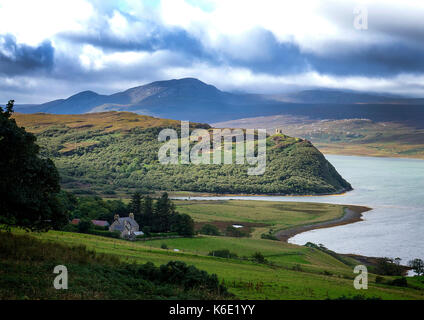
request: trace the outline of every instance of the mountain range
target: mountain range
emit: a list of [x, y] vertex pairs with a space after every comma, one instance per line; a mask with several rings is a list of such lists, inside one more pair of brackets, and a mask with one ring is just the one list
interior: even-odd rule
[[78, 114], [116, 110], [117, 111], [128, 111], [158, 117], [211, 123], [251, 117], [275, 115], [286, 115], [316, 119], [341, 119], [364, 118], [376, 121], [389, 121], [406, 122], [413, 125], [422, 127], [424, 123], [424, 99], [416, 98], [408, 98], [392, 95], [383, 95], [352, 91], [323, 89], [308, 90], [278, 95], [266, 95], [243, 93], [233, 93], [222, 91], [213, 86], [194, 78], [185, 78], [154, 82], [109, 95], [105, 95], [90, 91], [83, 91], [65, 99], [60, 99], [40, 104], [16, 105], [15, 111], [28, 113]]

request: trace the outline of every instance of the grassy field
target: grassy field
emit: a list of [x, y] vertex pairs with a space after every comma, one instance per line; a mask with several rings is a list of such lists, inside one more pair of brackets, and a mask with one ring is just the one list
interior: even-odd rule
[[[420, 289], [404, 288], [375, 284], [375, 275], [370, 275], [369, 290], [358, 291], [353, 288], [353, 278], [352, 267], [343, 263], [329, 255], [318, 250], [270, 240], [248, 239], [241, 239], [204, 236], [191, 239], [179, 239], [159, 240], [143, 242], [129, 242], [90, 235], [52, 231], [41, 234], [33, 233], [35, 237], [44, 241], [73, 245], [85, 245], [88, 249], [92, 249], [99, 253], [105, 253], [118, 256], [122, 261], [129, 262], [144, 263], [150, 261], [157, 265], [164, 264], [171, 260], [179, 260], [195, 266], [210, 273], [216, 273], [220, 280], [225, 282], [230, 292], [240, 299], [318, 299], [337, 298], [343, 296], [354, 296], [360, 294], [366, 297], [378, 297], [384, 299], [424, 299], [424, 290]], [[259, 250], [273, 264], [260, 264], [250, 260], [218, 258], [206, 255], [207, 251], [216, 248], [227, 248], [240, 255], [248, 255]], [[161, 243], [166, 243], [170, 249], [159, 249]], [[180, 252], [173, 252], [176, 247]], [[13, 231], [18, 234], [24, 231]]]
[[252, 233], [253, 238], [260, 238], [261, 234], [270, 231], [275, 232], [279, 230], [301, 225], [326, 221], [341, 217], [344, 213], [344, 207], [339, 205], [318, 203], [280, 202], [268, 201], [234, 200], [208, 201], [173, 200], [179, 212], [188, 214], [197, 222], [230, 222], [243, 225], [243, 223], [262, 224], [267, 226], [255, 227]]
[[[334, 219], [343, 215], [344, 206], [327, 204], [232, 200], [218, 201], [191, 201], [181, 200], [175, 202], [178, 211], [192, 216], [196, 223], [223, 221], [239, 223], [265, 224], [266, 226], [255, 228], [251, 237], [238, 238], [222, 236], [197, 236], [193, 238], [180, 238], [130, 242], [123, 240], [84, 234], [55, 231], [44, 233], [30, 233], [36, 238], [44, 242], [59, 243], [66, 245], [83, 245], [99, 254], [106, 254], [115, 256], [124, 262], [141, 264], [151, 262], [158, 266], [174, 260], [181, 261], [216, 275], [238, 299], [333, 299], [360, 295], [366, 298], [397, 299], [424, 299], [424, 288], [420, 279], [409, 279], [410, 287], [404, 288], [375, 282], [376, 275], [369, 274], [369, 290], [354, 290], [353, 283], [354, 275], [353, 267], [360, 263], [353, 259], [313, 248], [295, 245], [280, 241], [261, 239], [259, 234], [270, 229], [275, 230]], [[209, 251], [226, 249], [236, 254], [237, 258], [223, 258], [209, 255]], [[267, 259], [265, 263], [257, 262], [251, 258], [258, 251]], [[13, 234], [26, 234], [21, 230], [13, 230]], [[384, 277], [388, 281], [394, 277]]]

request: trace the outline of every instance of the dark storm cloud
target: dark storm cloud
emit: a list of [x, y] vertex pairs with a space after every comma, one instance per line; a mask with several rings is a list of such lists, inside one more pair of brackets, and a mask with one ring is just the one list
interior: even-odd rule
[[6, 74], [10, 76], [38, 71], [44, 71], [52, 69], [54, 62], [54, 49], [50, 41], [45, 41], [38, 46], [34, 47], [24, 44], [20, 44], [16, 43], [16, 39], [11, 35], [0, 35], [0, 74]]
[[220, 56], [220, 60], [229, 65], [243, 67], [250, 69], [251, 71], [276, 75], [283, 75], [300, 73], [306, 71], [308, 67], [307, 59], [301, 52], [298, 45], [293, 42], [279, 42], [275, 37], [272, 32], [261, 28], [254, 28], [242, 37], [246, 40], [239, 42], [230, 38], [226, 38], [222, 40], [221, 48], [232, 47], [231, 53], [225, 50], [222, 52], [217, 51], [216, 54]]
[[108, 32], [98, 32], [89, 34], [79, 33], [62, 33], [58, 35], [59, 38], [77, 44], [89, 44], [101, 48], [106, 52], [121, 51], [145, 51], [152, 52], [160, 50], [169, 50], [186, 53], [188, 56], [202, 58], [210, 60], [214, 57], [206, 51], [200, 41], [192, 36], [184, 30], [175, 28], [170, 30], [165, 29], [155, 26], [147, 34], [140, 33], [138, 37], [134, 38], [128, 38], [118, 37]]
[[[323, 53], [305, 52], [294, 42], [279, 42], [272, 33], [266, 30], [255, 30], [249, 37], [252, 44], [248, 47], [264, 52], [264, 55], [253, 55], [248, 59], [242, 59], [238, 57], [233, 57], [226, 52], [216, 53], [221, 55], [221, 61], [225, 61], [229, 65], [246, 67], [255, 72], [277, 75], [295, 74], [310, 70], [314, 70], [320, 73], [341, 76], [392, 76], [402, 73], [419, 73], [424, 72], [424, 45], [417, 42], [399, 40], [382, 42], [377, 44], [371, 43], [352, 43], [345, 41], [330, 41], [326, 43], [327, 50]], [[225, 44], [231, 46], [231, 39]]]
[[313, 69], [321, 73], [346, 76], [344, 75], [379, 76], [391, 76], [403, 73], [420, 73], [424, 72], [424, 47], [411, 43], [399, 41], [390, 43], [378, 44], [372, 44], [361, 46], [351, 47], [349, 51], [350, 44], [344, 43], [331, 43], [328, 47], [337, 48], [343, 48], [343, 50], [336, 50], [333, 52], [329, 52], [324, 55], [305, 54], [305, 56]]

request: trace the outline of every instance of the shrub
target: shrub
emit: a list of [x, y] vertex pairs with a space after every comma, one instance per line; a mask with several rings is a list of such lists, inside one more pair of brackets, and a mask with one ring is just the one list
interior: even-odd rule
[[297, 264], [293, 266], [292, 269], [292, 270], [297, 271], [303, 271], [303, 270], [300, 264]]
[[255, 252], [252, 256], [252, 260], [259, 263], [267, 263], [267, 261], [261, 252]]
[[151, 227], [149, 226], [144, 226], [143, 228], [142, 226], [142, 231], [143, 231], [145, 236], [150, 236], [151, 231]]
[[233, 237], [248, 237], [250, 236], [248, 232], [240, 230], [240, 228], [236, 228], [230, 225], [226, 229], [226, 236]]
[[162, 249], [168, 249], [168, 246], [164, 243], [162, 243], [161, 246]]
[[211, 256], [219, 257], [224, 258], [234, 259], [238, 257], [239, 256], [235, 253], [230, 252], [228, 249], [220, 249], [222, 250], [218, 250], [210, 251], [208, 255]]
[[407, 279], [404, 277], [400, 277], [402, 278], [397, 278], [393, 280], [388, 282], [389, 285], [402, 287], [406, 287], [408, 286]]
[[210, 224], [206, 224], [202, 226], [202, 228], [198, 231], [202, 234], [209, 235], [219, 236], [220, 234], [219, 229], [215, 226]]
[[70, 223], [66, 225], [62, 230], [62, 231], [69, 232], [78, 232], [78, 226]]
[[94, 226], [90, 220], [82, 219], [79, 223], [77, 227], [78, 228], [78, 232], [83, 233], [89, 233], [90, 230], [94, 229]]
[[375, 270], [376, 274], [384, 275], [401, 276], [403, 272], [403, 267], [393, 262], [393, 259], [387, 258], [380, 258], [377, 260], [377, 264]]
[[277, 238], [273, 235], [269, 233], [267, 234], [263, 233], [265, 234], [261, 234], [261, 238], [264, 239], [273, 240], [277, 240], [278, 242], [278, 238]]
[[107, 226], [102, 226], [94, 225], [94, 229], [97, 230], [104, 231], [108, 231], [109, 229], [109, 227]]
[[376, 276], [375, 283], [380, 283], [378, 284], [384, 283], [384, 278], [381, 276]]
[[91, 234], [106, 237], [112, 238], [116, 238], [116, 239], [120, 238], [120, 232], [116, 231], [112, 231], [100, 230], [92, 229], [91, 231], [90, 229], [88, 233]]
[[199, 270], [194, 266], [189, 266], [185, 263], [180, 261], [170, 261], [165, 265], [161, 265], [159, 269], [159, 279], [166, 283], [171, 283], [181, 285], [186, 289], [199, 288], [204, 288], [209, 290], [218, 292], [222, 294], [227, 292], [227, 290], [223, 285], [219, 283], [217, 276], [214, 274], [209, 275], [206, 271]]

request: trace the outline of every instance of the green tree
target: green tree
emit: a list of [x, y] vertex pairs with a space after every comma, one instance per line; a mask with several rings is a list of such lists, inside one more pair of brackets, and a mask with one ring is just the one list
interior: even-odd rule
[[194, 235], [194, 222], [192, 218], [189, 215], [185, 214], [180, 214], [176, 213], [172, 215], [171, 222], [171, 231], [173, 232], [177, 232], [179, 235], [186, 236], [190, 237]]
[[33, 134], [26, 132], [24, 128], [18, 126], [12, 117], [14, 100], [10, 100], [4, 110], [0, 106], [0, 150], [1, 154], [0, 161], [0, 223], [9, 227], [16, 226], [35, 231], [45, 231], [52, 228], [59, 229], [68, 223], [68, 218], [63, 207], [57, 198], [60, 190], [59, 175], [53, 162], [49, 159], [39, 158], [39, 146], [35, 143], [36, 139]]
[[154, 212], [153, 205], [153, 201], [151, 197], [149, 196], [147, 196], [143, 198], [142, 207], [142, 220], [140, 225], [143, 226], [151, 226], [153, 222], [153, 216]]
[[94, 227], [93, 223], [90, 220], [86, 219], [81, 219], [78, 225], [78, 232], [83, 233], [89, 233]]
[[200, 230], [201, 235], [202, 234], [209, 235], [213, 235], [217, 236], [220, 235], [219, 229], [214, 225], [209, 224], [204, 224]]
[[140, 192], [135, 192], [132, 196], [129, 204], [129, 208], [132, 213], [134, 213], [134, 215], [138, 215], [141, 214], [141, 196]]
[[252, 255], [252, 259], [256, 262], [261, 263], [266, 263], [267, 261], [266, 259], [261, 252], [256, 252]]
[[414, 271], [419, 276], [424, 274], [424, 261], [421, 259], [417, 259], [419, 258], [411, 260], [410, 260], [408, 264]]
[[169, 198], [166, 192], [156, 201], [154, 208], [154, 215], [152, 223], [152, 230], [155, 232], [166, 232], [170, 230], [171, 224], [171, 220], [172, 216], [175, 212], [175, 206]]

